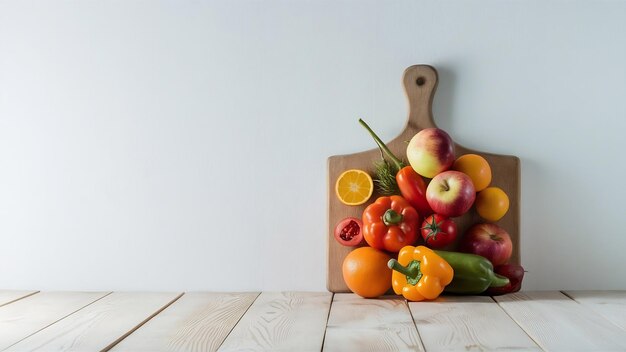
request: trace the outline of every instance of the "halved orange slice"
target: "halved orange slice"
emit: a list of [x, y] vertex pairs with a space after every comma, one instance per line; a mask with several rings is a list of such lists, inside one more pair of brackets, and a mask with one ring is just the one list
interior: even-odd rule
[[343, 172], [337, 179], [335, 187], [336, 194], [341, 202], [347, 205], [359, 205], [365, 203], [371, 196], [373, 192], [373, 181], [370, 175], [363, 170], [355, 169], [351, 169]]

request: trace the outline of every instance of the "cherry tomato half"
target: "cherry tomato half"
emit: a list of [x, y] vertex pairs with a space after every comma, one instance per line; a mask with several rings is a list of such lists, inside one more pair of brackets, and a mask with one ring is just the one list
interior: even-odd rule
[[345, 246], [356, 246], [360, 244], [363, 240], [362, 227], [362, 222], [360, 219], [349, 217], [342, 220], [337, 224], [335, 228], [334, 235], [335, 239], [341, 244]]
[[421, 234], [425, 242], [428, 247], [437, 249], [442, 248], [453, 242], [457, 236], [457, 226], [452, 219], [451, 219], [439, 214], [434, 214], [429, 216], [423, 221], [421, 229]]

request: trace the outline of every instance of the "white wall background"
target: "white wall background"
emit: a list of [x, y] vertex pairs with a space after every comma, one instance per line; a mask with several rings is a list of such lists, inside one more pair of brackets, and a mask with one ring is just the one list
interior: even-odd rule
[[125, 1], [0, 1], [0, 284], [1, 288], [157, 290], [325, 290], [326, 157], [372, 148], [373, 143], [356, 121], [363, 117], [388, 141], [400, 132], [406, 117], [406, 103], [400, 79], [404, 69], [414, 63], [430, 63], [440, 71], [440, 86], [434, 102], [435, 121], [461, 143], [471, 148], [518, 155], [522, 161], [522, 261], [527, 270], [524, 289], [626, 289], [625, 179], [626, 77], [626, 2], [616, 1]]

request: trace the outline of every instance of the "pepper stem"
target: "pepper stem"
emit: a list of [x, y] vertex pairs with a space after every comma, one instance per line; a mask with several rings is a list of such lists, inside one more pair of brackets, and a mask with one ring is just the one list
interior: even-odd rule
[[359, 119], [359, 123], [368, 131], [384, 154], [392, 160], [396, 166], [398, 170], [402, 169], [404, 166], [403, 162], [395, 156], [387, 146], [376, 134], [369, 126], [368, 124], [361, 119]]
[[406, 276], [407, 282], [412, 285], [416, 285], [419, 280], [421, 279], [422, 275], [420, 268], [420, 262], [416, 260], [410, 261], [406, 267], [402, 265], [395, 259], [390, 259], [387, 264], [389, 268], [398, 272]]
[[501, 287], [506, 285], [510, 283], [510, 281], [507, 277], [494, 273], [494, 277], [491, 283], [490, 287]]
[[398, 213], [392, 209], [388, 209], [383, 215], [382, 219], [384, 224], [388, 226], [395, 225], [399, 224], [403, 219], [403, 215]]

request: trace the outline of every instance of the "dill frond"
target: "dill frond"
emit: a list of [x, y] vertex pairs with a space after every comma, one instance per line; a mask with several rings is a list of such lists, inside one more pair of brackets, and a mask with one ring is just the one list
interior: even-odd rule
[[397, 168], [393, 163], [391, 163], [384, 159], [380, 159], [382, 160], [374, 162], [376, 176], [374, 180], [375, 185], [378, 192], [381, 195], [387, 196], [392, 195], [399, 195], [400, 191], [396, 179], [396, 175], [399, 170]]

